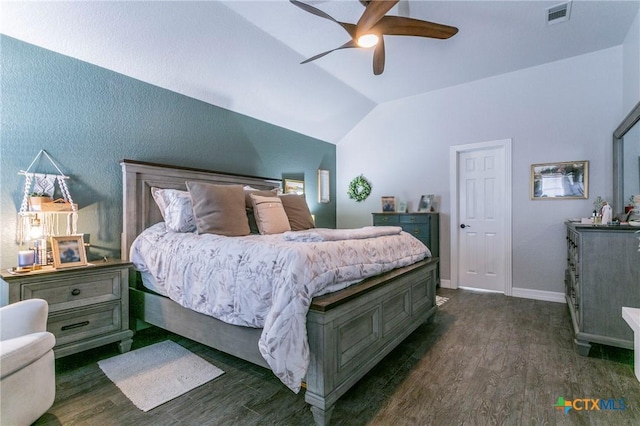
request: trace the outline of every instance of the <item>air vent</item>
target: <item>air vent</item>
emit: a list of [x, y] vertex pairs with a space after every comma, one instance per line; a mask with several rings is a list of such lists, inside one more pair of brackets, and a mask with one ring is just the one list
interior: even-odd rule
[[570, 16], [571, 8], [571, 2], [566, 2], [546, 9], [546, 24], [549, 25], [568, 21]]

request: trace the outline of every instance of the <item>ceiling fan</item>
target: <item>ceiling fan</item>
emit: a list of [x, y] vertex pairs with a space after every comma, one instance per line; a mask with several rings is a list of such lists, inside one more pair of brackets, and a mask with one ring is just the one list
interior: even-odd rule
[[365, 6], [365, 10], [356, 24], [340, 22], [321, 10], [297, 0], [289, 0], [296, 6], [305, 11], [339, 24], [350, 36], [351, 40], [336, 48], [324, 52], [305, 60], [302, 64], [316, 60], [336, 50], [350, 48], [375, 47], [373, 61], [373, 71], [375, 75], [380, 75], [384, 70], [385, 60], [384, 35], [396, 35], [415, 36], [442, 39], [448, 39], [457, 33], [458, 29], [454, 27], [406, 17], [384, 15], [400, 0], [359, 0]]

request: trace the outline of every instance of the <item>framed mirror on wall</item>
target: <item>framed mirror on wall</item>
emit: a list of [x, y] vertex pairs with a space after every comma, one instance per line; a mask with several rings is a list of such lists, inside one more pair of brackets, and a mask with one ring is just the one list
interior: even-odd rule
[[[625, 212], [625, 207], [629, 208], [640, 195], [640, 101], [630, 112], [616, 129], [613, 134], [613, 174], [613, 187], [614, 215], [618, 215]], [[640, 217], [640, 205], [634, 205], [632, 217]]]

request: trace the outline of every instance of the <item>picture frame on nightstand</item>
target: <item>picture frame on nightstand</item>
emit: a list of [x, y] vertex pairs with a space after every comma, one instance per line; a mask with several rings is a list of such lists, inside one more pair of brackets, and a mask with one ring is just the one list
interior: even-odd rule
[[55, 269], [64, 268], [84, 266], [87, 265], [87, 261], [83, 235], [72, 235], [68, 236], [55, 236], [51, 237], [51, 241], [53, 256], [53, 265]]

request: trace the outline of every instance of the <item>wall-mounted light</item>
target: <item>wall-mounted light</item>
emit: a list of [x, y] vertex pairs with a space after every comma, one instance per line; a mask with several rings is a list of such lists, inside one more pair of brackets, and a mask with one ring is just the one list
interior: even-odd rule
[[318, 203], [330, 203], [330, 183], [329, 170], [324, 170], [318, 169]]

